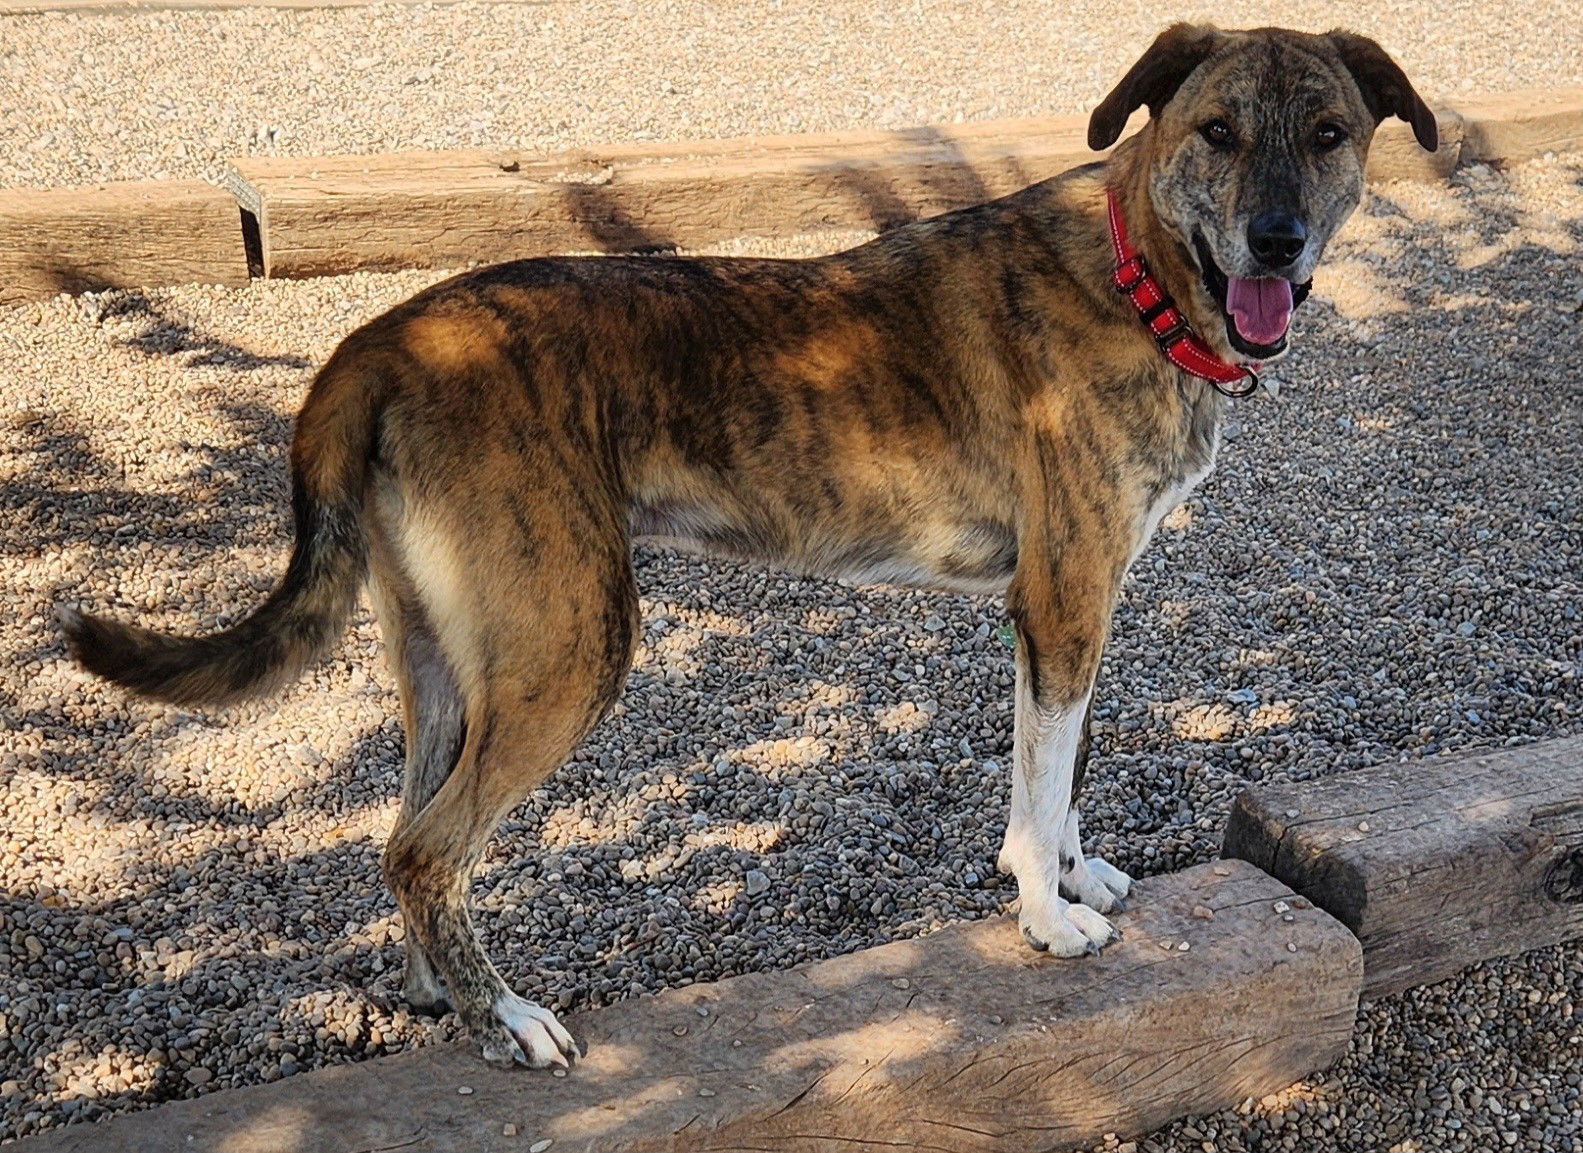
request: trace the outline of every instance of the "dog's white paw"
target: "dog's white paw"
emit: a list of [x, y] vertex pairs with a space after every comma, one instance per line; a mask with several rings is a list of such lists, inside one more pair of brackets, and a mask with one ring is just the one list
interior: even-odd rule
[[1119, 897], [1126, 897], [1130, 891], [1133, 882], [1129, 875], [1111, 865], [1098, 856], [1086, 858], [1087, 871]]
[[1086, 953], [1097, 954], [1121, 935], [1107, 919], [1092, 909], [1080, 904], [1072, 904], [1060, 897], [1030, 900], [1025, 895], [1018, 921], [1021, 933], [1030, 946], [1039, 951], [1048, 951], [1058, 957], [1076, 957]]
[[1016, 876], [1021, 896], [1019, 926], [1024, 937], [1034, 949], [1063, 957], [1074, 957], [1089, 953], [1096, 954], [1120, 935], [1104, 916], [1083, 904], [1072, 904], [1061, 895], [1062, 879], [1059, 875], [1059, 854], [1038, 838], [1029, 835], [1027, 826], [1019, 822], [1010, 826], [999, 857], [999, 869]]
[[537, 1069], [547, 1067], [553, 1064], [568, 1067], [571, 1059], [579, 1055], [576, 1045], [570, 1034], [550, 1011], [508, 992], [497, 998], [492, 1008], [499, 1027], [480, 1039], [483, 1056], [491, 1063], [504, 1066], [518, 1064]]
[[1072, 902], [1079, 903], [1102, 914], [1126, 911], [1124, 899], [1131, 887], [1131, 878], [1099, 857], [1083, 857], [1078, 815], [1075, 810], [1069, 813], [1063, 825], [1059, 842], [1061, 876], [1059, 895]]

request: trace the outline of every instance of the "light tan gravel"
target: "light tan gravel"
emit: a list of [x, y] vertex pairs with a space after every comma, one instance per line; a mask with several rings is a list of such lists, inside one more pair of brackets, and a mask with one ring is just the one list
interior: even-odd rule
[[0, 185], [49, 185], [157, 177], [218, 176], [227, 157], [257, 154], [307, 155], [476, 146], [539, 150], [617, 141], [869, 128], [1088, 111], [1169, 19], [1210, 17], [1227, 27], [1277, 23], [1316, 31], [1343, 25], [1378, 36], [1431, 97], [1583, 82], [1583, 26], [1553, 0], [1514, 0], [1494, 10], [1476, 3], [1382, 5], [1372, 0], [1083, 3], [1022, 0], [921, 2], [744, 0], [704, 3], [689, 0], [554, 0], [541, 4], [415, 5], [308, 11], [157, 12], [0, 17]]

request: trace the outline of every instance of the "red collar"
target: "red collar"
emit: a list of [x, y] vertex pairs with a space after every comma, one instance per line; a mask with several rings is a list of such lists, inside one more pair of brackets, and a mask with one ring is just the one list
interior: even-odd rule
[[[1114, 189], [1107, 187], [1107, 210], [1116, 263], [1112, 279], [1115, 289], [1129, 298], [1164, 356], [1180, 370], [1211, 383], [1223, 394], [1234, 397], [1248, 397], [1258, 386], [1257, 366], [1232, 364], [1219, 358], [1193, 331], [1187, 319], [1152, 275], [1142, 255], [1128, 244], [1121, 212]], [[1240, 381], [1246, 382], [1243, 387], [1234, 389], [1228, 386]]]

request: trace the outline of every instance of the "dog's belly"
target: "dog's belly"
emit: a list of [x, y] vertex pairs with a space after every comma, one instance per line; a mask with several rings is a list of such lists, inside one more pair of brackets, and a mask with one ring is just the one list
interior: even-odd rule
[[1016, 567], [1016, 538], [1010, 526], [993, 521], [937, 521], [886, 535], [843, 533], [840, 528], [794, 534], [771, 522], [752, 523], [755, 518], [730, 519], [711, 507], [667, 501], [634, 505], [631, 514], [631, 532], [636, 540], [699, 555], [720, 556], [760, 563], [794, 572], [841, 578], [861, 584], [882, 583], [978, 595], [1004, 593]]

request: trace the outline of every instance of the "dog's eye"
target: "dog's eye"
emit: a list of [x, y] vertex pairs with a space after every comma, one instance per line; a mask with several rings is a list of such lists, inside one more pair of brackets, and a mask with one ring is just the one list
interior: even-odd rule
[[1234, 147], [1236, 143], [1236, 137], [1234, 131], [1224, 120], [1214, 119], [1201, 126], [1200, 131], [1205, 140], [1218, 149], [1228, 149]]
[[1346, 138], [1345, 132], [1337, 125], [1330, 123], [1323, 123], [1316, 128], [1314, 135], [1315, 147], [1321, 151], [1329, 151], [1340, 145]]

